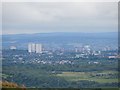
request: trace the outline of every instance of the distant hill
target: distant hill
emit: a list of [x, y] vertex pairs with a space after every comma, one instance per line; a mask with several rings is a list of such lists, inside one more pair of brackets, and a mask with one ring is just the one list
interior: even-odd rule
[[117, 43], [118, 39], [118, 34], [117, 32], [113, 32], [97, 33], [85, 33], [69, 32], [61, 32], [59, 33], [43, 33], [27, 34], [20, 34], [6, 35], [2, 35], [2, 40], [3, 48], [7, 48], [12, 45], [18, 46], [18, 44], [20, 48], [26, 48], [26, 47], [29, 42], [42, 43], [57, 43], [55, 44], [62, 43], [76, 43], [91, 44], [106, 44], [106, 45], [108, 44]]

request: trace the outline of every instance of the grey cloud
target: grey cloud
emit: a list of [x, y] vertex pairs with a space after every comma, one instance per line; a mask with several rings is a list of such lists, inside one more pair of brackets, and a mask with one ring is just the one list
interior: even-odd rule
[[92, 29], [93, 31], [97, 30], [98, 32], [103, 31], [117, 31], [116, 26], [117, 28], [117, 1], [116, 3], [114, 2], [94, 3], [96, 2], [90, 3], [85, 3], [81, 2], [77, 3], [57, 3], [53, 2], [41, 3], [43, 2], [37, 3], [27, 3], [23, 2], [25, 3], [3, 3], [3, 25], [4, 33], [13, 33], [25, 33], [29, 32], [33, 33], [42, 32], [47, 32], [66, 31], [73, 31], [72, 27], [73, 29], [74, 27], [74, 31], [85, 32], [90, 32]]

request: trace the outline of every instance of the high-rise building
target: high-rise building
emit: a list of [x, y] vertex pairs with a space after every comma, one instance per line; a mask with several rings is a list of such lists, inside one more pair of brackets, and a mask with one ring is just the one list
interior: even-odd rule
[[29, 43], [28, 46], [28, 52], [30, 53], [34, 52], [32, 53], [42, 53], [42, 44]]
[[31, 44], [28, 44], [28, 52], [31, 53], [32, 52], [31, 48]]
[[35, 44], [33, 43], [29, 43], [28, 46], [28, 52], [31, 52], [29, 53], [34, 52], [35, 52], [36, 48], [35, 49]]
[[32, 46], [32, 52], [35, 52], [36, 50], [36, 44], [34, 43], [33, 42], [31, 48]]
[[36, 53], [42, 53], [42, 45], [40, 44], [36, 44]]

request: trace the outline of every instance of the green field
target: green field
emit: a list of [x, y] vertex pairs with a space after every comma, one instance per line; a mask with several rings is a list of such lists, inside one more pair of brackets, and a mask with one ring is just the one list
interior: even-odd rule
[[114, 75], [118, 73], [115, 71], [103, 71], [101, 72], [62, 72], [62, 74], [57, 74], [57, 76], [61, 77], [67, 80], [68, 81], [78, 81], [82, 80], [95, 81], [99, 83], [107, 83], [118, 82], [118, 78], [112, 78], [111, 79], [110, 74]]

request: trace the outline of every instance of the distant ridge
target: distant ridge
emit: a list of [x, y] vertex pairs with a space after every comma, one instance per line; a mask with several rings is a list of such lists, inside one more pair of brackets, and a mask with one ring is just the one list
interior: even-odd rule
[[117, 34], [119, 32], [87, 32], [89, 33], [83, 32], [51, 32], [49, 33], [29, 33], [17, 34], [4, 34], [1, 36], [11, 35], [9, 36], [14, 35], [31, 35], [44, 34], [44, 35], [47, 34], [45, 35], [50, 34]]
[[58, 44], [71, 43], [80, 43], [94, 45], [92, 44], [97, 45], [101, 45], [105, 46], [106, 45], [117, 44], [118, 38], [118, 34], [117, 32], [113, 32], [97, 33], [85, 33], [69, 32], [62, 32], [58, 33], [54, 32], [55, 33], [42, 33], [26, 34], [20, 34], [6, 35], [2, 35], [2, 42], [3, 48], [7, 48], [11, 46], [12, 45], [19, 46], [17, 47], [23, 48], [27, 48], [27, 44], [31, 42], [38, 43], [42, 43], [42, 44], [46, 43], [49, 44], [54, 43]]

